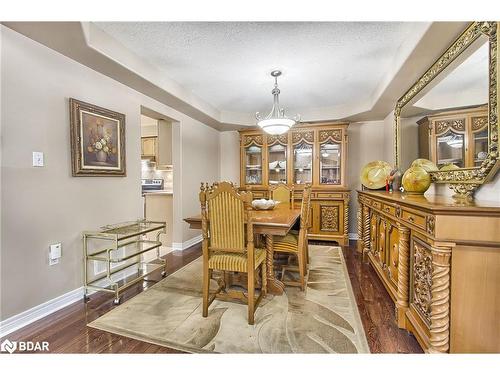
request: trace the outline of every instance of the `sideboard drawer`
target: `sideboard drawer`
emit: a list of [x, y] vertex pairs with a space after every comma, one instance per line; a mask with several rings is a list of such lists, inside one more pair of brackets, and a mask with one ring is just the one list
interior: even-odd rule
[[372, 205], [373, 208], [380, 210], [382, 209], [382, 204], [380, 202], [373, 200], [371, 205]]
[[343, 193], [324, 192], [318, 192], [317, 191], [316, 196], [318, 199], [329, 199], [327, 198], [333, 199], [343, 199]]
[[403, 209], [402, 212], [402, 219], [407, 222], [421, 228], [425, 230], [426, 228], [426, 221], [425, 217], [419, 214]]
[[390, 215], [395, 216], [396, 216], [396, 211], [395, 207], [392, 206], [387, 204], [383, 204], [382, 207], [382, 211]]

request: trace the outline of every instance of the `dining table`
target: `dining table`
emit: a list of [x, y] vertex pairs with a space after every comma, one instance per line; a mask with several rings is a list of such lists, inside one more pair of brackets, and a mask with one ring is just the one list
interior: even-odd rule
[[[276, 295], [281, 295], [284, 291], [284, 284], [279, 280], [275, 276], [273, 265], [274, 255], [273, 240], [273, 236], [285, 236], [291, 229], [300, 217], [301, 210], [298, 208], [293, 208], [286, 204], [282, 203], [272, 209], [266, 210], [262, 210], [252, 209], [252, 220], [254, 227], [254, 234], [264, 235], [265, 239], [267, 276], [267, 292]], [[202, 229], [202, 219], [201, 214], [183, 219], [189, 224], [191, 229]]]

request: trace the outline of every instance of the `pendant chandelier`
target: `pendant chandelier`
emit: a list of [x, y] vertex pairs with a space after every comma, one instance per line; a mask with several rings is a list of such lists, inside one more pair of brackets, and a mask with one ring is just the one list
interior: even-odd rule
[[300, 115], [297, 115], [293, 118], [286, 117], [284, 109], [280, 108], [279, 101], [279, 97], [280, 91], [278, 87], [277, 79], [282, 73], [278, 70], [271, 71], [271, 75], [275, 80], [275, 84], [272, 92], [274, 99], [273, 106], [270, 113], [266, 117], [262, 117], [259, 112], [256, 113], [257, 125], [263, 129], [267, 133], [273, 135], [277, 135], [285, 133], [295, 124], [300, 121]]

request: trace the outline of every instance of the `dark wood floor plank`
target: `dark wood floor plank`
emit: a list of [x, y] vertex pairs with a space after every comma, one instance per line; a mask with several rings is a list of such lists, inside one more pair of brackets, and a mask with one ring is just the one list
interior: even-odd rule
[[[82, 299], [7, 336], [10, 340], [48, 341], [52, 353], [182, 353], [176, 350], [109, 333], [88, 327], [87, 324], [114, 308], [112, 295], [100, 292], [91, 295], [90, 301], [84, 303]], [[354, 243], [343, 248], [344, 256], [357, 305], [370, 349], [371, 353], [422, 353], [421, 349], [413, 336], [398, 328], [395, 322], [394, 304], [372, 267], [368, 263], [363, 263]], [[201, 255], [201, 246], [198, 244], [182, 252], [178, 251], [167, 254], [167, 274], [171, 274]], [[122, 297], [123, 302], [133, 297], [162, 279], [159, 270], [149, 277], [152, 281], [134, 285], [124, 291]], [[311, 241], [311, 244], [331, 245], [326, 242]]]

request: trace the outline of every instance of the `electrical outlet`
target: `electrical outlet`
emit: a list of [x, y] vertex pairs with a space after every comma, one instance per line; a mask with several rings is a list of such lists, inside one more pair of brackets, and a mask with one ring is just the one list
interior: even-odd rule
[[32, 155], [32, 159], [33, 159], [32, 163], [33, 167], [43, 167], [44, 165], [44, 156], [43, 152], [33, 152]]
[[54, 265], [58, 263], [62, 255], [62, 245], [61, 243], [58, 243], [50, 245], [49, 250], [49, 265]]

